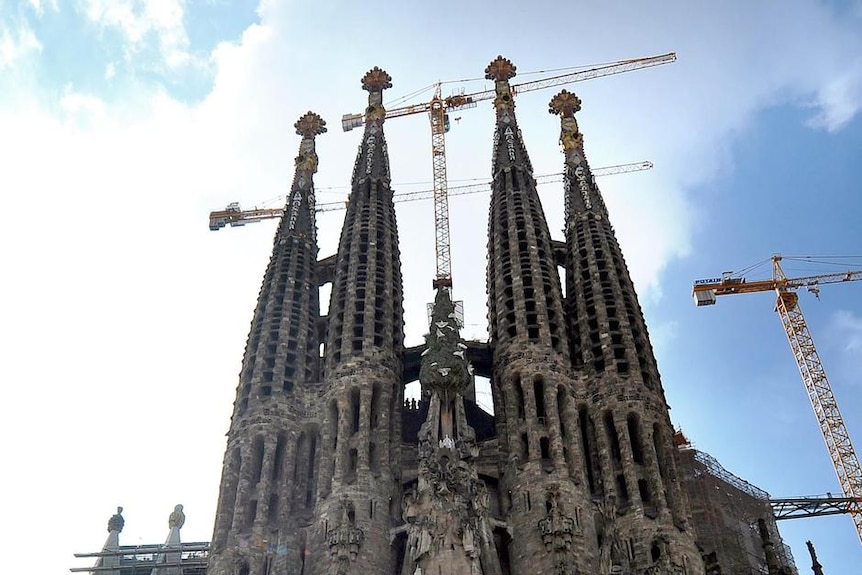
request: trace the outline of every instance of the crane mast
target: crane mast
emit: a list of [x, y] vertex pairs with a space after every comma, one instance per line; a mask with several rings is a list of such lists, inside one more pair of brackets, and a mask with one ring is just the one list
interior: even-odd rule
[[432, 285], [435, 289], [451, 287], [451, 261], [450, 238], [446, 161], [445, 148], [445, 133], [447, 129], [447, 120], [446, 109], [440, 96], [441, 88], [438, 82], [434, 97], [430, 104], [429, 114], [432, 134], [432, 156], [433, 190], [435, 225], [435, 239], [436, 275]]
[[700, 280], [694, 284], [693, 293], [697, 306], [714, 304], [716, 295], [724, 295], [774, 290], [777, 296], [775, 309], [778, 313], [799, 370], [844, 496], [849, 502], [847, 507], [855, 526], [857, 534], [862, 543], [862, 468], [853, 446], [835, 397], [798, 301], [798, 294], [793, 290], [803, 286], [816, 293], [823, 284], [862, 280], [862, 269], [795, 278], [788, 278], [780, 266], [781, 256], [776, 254], [772, 257], [773, 269], [773, 280], [746, 283], [744, 278], [725, 277], [719, 280]]

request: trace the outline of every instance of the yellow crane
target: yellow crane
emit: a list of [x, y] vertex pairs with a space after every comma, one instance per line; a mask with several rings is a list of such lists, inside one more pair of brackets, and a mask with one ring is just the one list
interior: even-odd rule
[[859, 537], [862, 542], [862, 470], [820, 358], [798, 302], [797, 288], [806, 288], [817, 296], [821, 285], [862, 280], [862, 270], [843, 270], [839, 272], [788, 278], [781, 267], [782, 255], [775, 255], [771, 257], [773, 270], [772, 279], [747, 282], [744, 277], [735, 276], [727, 271], [722, 277], [697, 280], [693, 287], [693, 296], [697, 306], [714, 305], [718, 296], [769, 291], [773, 291], [778, 295], [775, 308], [779, 315], [824, 439], [844, 496], [851, 501], [848, 507]]
[[[437, 82], [433, 98], [428, 102], [385, 110], [388, 119], [428, 112], [431, 126], [432, 147], [433, 192], [435, 220], [436, 277], [434, 287], [451, 287], [451, 256], [445, 145], [445, 134], [449, 128], [448, 112], [476, 107], [479, 101], [492, 99], [497, 95], [494, 89], [467, 94], [462, 93], [443, 98], [441, 94], [442, 82]], [[573, 72], [547, 77], [511, 86], [513, 94], [526, 92], [672, 63], [677, 59], [674, 52], [660, 55], [619, 61], [612, 63], [594, 66]], [[342, 125], [345, 132], [365, 124], [364, 113], [355, 113], [342, 116]]]
[[[209, 226], [211, 231], [216, 231], [228, 225], [235, 227], [270, 219], [282, 217], [285, 208], [256, 208], [243, 210], [238, 202], [232, 202], [223, 209], [210, 212], [209, 217]], [[593, 170], [593, 175], [598, 177], [647, 170], [651, 169], [654, 165], [649, 161], [638, 162], [602, 167]], [[449, 196], [472, 194], [490, 191], [490, 183], [480, 183], [449, 187], [448, 192]], [[434, 198], [434, 190], [422, 190], [397, 194], [392, 197], [395, 202], [407, 202]], [[318, 203], [314, 209], [318, 212], [324, 212], [340, 210], [346, 208], [346, 201]], [[544, 184], [562, 182], [564, 174], [559, 173], [536, 176], [536, 184]]]

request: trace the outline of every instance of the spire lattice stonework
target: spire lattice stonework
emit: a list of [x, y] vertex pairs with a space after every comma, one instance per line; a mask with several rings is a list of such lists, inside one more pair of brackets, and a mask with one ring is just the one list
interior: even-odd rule
[[[317, 324], [320, 314], [316, 263], [317, 251], [313, 174], [317, 171], [318, 159], [315, 149], [315, 137], [326, 131], [325, 123], [316, 113], [308, 112], [295, 123], [296, 132], [302, 137], [295, 161], [295, 174], [282, 219], [274, 238], [272, 255], [263, 280], [245, 352], [227, 444], [208, 571], [212, 575], [232, 575], [247, 566], [250, 575], [256, 575], [266, 562], [281, 569], [298, 570], [303, 560], [299, 551], [302, 534], [300, 526], [313, 508], [317, 477], [315, 469], [317, 432], [312, 407], [319, 389], [319, 341]], [[272, 549], [285, 551], [271, 557]]]

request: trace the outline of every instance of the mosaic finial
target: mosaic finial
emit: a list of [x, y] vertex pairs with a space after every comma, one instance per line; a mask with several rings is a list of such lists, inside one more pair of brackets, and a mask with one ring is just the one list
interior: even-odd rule
[[549, 104], [549, 113], [559, 115], [563, 117], [571, 117], [577, 112], [581, 110], [581, 100], [573, 93], [563, 90], [552, 98]]
[[326, 123], [321, 117], [321, 116], [311, 111], [308, 111], [295, 123], [296, 133], [304, 138], [312, 138], [315, 136], [326, 132]]
[[379, 92], [385, 89], [392, 87], [391, 76], [385, 71], [376, 66], [365, 74], [362, 80], [362, 88], [367, 91], [372, 92]]
[[516, 68], [511, 61], [501, 56], [497, 56], [485, 69], [485, 75], [486, 79], [500, 81], [506, 81], [516, 76]]

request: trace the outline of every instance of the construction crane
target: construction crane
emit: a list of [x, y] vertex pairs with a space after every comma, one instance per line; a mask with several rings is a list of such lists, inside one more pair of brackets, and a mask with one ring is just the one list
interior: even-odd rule
[[[228, 225], [236, 227], [269, 219], [278, 218], [283, 215], [284, 208], [258, 208], [243, 210], [238, 202], [232, 202], [222, 210], [212, 211], [209, 215], [209, 226], [211, 231], [216, 231]], [[593, 171], [593, 175], [598, 177], [628, 173], [652, 169], [653, 165], [649, 160], [642, 162], [623, 164], [597, 168]], [[448, 187], [448, 196], [472, 194], [491, 191], [489, 182], [459, 186]], [[407, 202], [434, 198], [434, 190], [422, 190], [393, 195], [394, 202]], [[346, 202], [341, 201], [316, 204], [316, 212], [324, 212], [340, 210], [346, 208]], [[545, 184], [563, 181], [563, 173], [536, 176], [536, 184]]]
[[774, 291], [777, 296], [775, 308], [779, 315], [824, 439], [844, 496], [850, 503], [848, 507], [859, 537], [862, 542], [862, 470], [819, 356], [798, 302], [797, 288], [804, 288], [819, 296], [820, 285], [862, 280], [862, 270], [845, 270], [840, 272], [788, 278], [781, 267], [782, 255], [772, 255], [773, 278], [769, 280], [746, 282], [744, 277], [734, 276], [732, 272], [726, 272], [719, 278], [697, 280], [693, 287], [693, 296], [697, 306], [715, 305], [717, 296], [770, 291]]
[[[433, 98], [428, 102], [385, 110], [388, 119], [428, 112], [431, 126], [432, 143], [433, 192], [435, 223], [436, 278], [433, 283], [435, 288], [451, 286], [451, 257], [445, 146], [445, 134], [450, 128], [448, 112], [476, 107], [478, 102], [494, 98], [497, 94], [494, 89], [467, 94], [461, 93], [444, 98], [441, 94], [442, 82], [437, 82]], [[676, 61], [676, 53], [667, 53], [661, 55], [625, 60], [603, 65], [598, 65], [578, 71], [548, 77], [511, 86], [513, 94], [527, 92], [667, 64]], [[342, 117], [343, 130], [348, 131], [365, 124], [364, 113], [346, 114]]]

